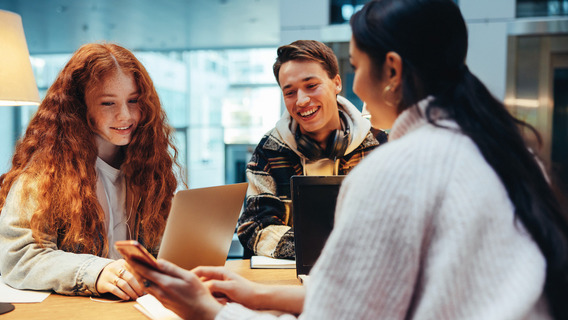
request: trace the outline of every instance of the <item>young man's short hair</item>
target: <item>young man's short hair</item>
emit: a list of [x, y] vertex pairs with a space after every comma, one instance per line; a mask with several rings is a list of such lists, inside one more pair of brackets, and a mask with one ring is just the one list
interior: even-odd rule
[[286, 62], [294, 60], [311, 61], [318, 62], [327, 73], [330, 79], [333, 79], [339, 73], [337, 57], [331, 49], [326, 45], [318, 41], [312, 40], [298, 40], [287, 45], [283, 45], [277, 49], [277, 57], [272, 70], [279, 85], [279, 71], [282, 65]]

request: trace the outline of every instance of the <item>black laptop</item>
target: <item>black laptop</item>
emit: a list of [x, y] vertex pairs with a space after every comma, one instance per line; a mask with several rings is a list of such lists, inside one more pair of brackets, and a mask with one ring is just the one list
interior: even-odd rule
[[296, 258], [296, 269], [298, 277], [303, 280], [303, 276], [308, 275], [319, 256], [332, 229], [334, 224], [335, 205], [341, 184], [345, 176], [291, 176], [291, 192]]

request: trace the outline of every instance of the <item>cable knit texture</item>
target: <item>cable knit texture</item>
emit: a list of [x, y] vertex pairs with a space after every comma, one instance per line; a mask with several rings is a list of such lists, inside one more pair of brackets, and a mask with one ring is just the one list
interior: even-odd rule
[[[436, 127], [425, 120], [423, 104], [402, 113], [395, 123], [388, 143], [376, 150], [349, 174], [341, 187], [336, 214], [336, 225], [311, 275], [301, 319], [549, 319], [543, 292], [545, 261], [537, 246], [519, 221], [514, 217], [513, 206], [502, 183], [471, 140], [460, 132], [456, 124], [449, 120], [443, 120], [444, 114], [437, 109], [433, 114], [445, 128]], [[228, 305], [216, 319], [227, 319], [226, 314], [237, 320], [235, 306]]]

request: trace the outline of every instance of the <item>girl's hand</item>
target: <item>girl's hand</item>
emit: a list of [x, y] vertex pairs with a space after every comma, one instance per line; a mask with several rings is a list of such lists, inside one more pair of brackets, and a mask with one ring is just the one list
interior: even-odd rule
[[120, 259], [109, 264], [103, 269], [96, 283], [96, 290], [100, 293], [111, 293], [124, 300], [136, 300], [139, 296], [143, 295], [143, 291], [142, 287], [131, 272], [128, 269], [128, 264], [124, 259]]

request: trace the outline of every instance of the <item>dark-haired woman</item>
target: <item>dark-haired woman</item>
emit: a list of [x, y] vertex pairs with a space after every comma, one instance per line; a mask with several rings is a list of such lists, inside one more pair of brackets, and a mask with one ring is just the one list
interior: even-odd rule
[[[466, 67], [467, 35], [465, 23], [457, 5], [452, 0], [376, 0], [368, 3], [350, 19], [353, 32], [350, 46], [351, 62], [355, 70], [353, 90], [365, 102], [373, 120], [385, 114], [398, 114], [389, 137], [389, 143], [375, 151], [350, 173], [342, 185], [336, 210], [335, 227], [311, 274], [302, 303], [294, 303], [301, 319], [543, 319], [567, 317], [567, 241], [568, 229], [560, 208], [536, 160], [523, 141], [518, 126], [529, 127], [513, 118]], [[251, 309], [274, 309], [286, 311], [303, 292], [287, 295], [290, 290], [252, 285], [223, 270], [198, 268], [192, 272], [209, 280], [204, 284], [214, 295], [240, 304], [230, 303], [222, 308], [212, 302], [213, 298], [194, 288], [204, 287], [193, 274], [176, 272], [172, 265], [162, 261], [162, 274], [134, 265], [137, 276], [150, 279], [153, 283], [149, 290], [184, 318], [197, 311], [204, 315], [216, 314], [216, 319], [268, 319], [267, 315], [255, 314]], [[181, 297], [166, 290], [164, 284], [184, 287], [193, 295]]]
[[0, 271], [4, 281], [15, 288], [39, 290], [53, 290], [59, 293], [74, 295], [94, 295], [111, 293], [122, 299], [135, 299], [143, 293], [142, 287], [126, 267], [126, 263], [112, 245], [118, 240], [135, 239], [141, 242], [153, 252], [157, 252], [177, 180], [173, 170], [176, 157], [169, 152], [176, 149], [172, 143], [172, 130], [168, 125], [156, 91], [146, 70], [130, 51], [115, 44], [87, 44], [76, 51], [50, 88], [31, 121], [23, 138], [17, 144], [10, 171], [0, 177]]

